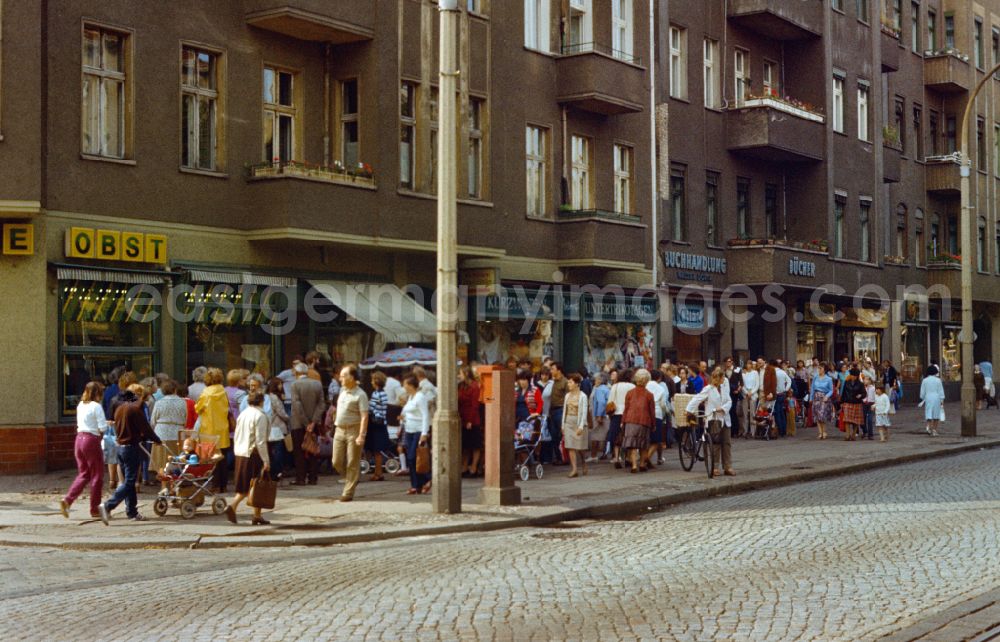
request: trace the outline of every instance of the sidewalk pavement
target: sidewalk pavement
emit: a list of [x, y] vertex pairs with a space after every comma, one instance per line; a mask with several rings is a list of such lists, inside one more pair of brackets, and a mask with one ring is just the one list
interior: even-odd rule
[[82, 549], [161, 548], [214, 548], [236, 546], [328, 545], [406, 537], [548, 525], [580, 519], [622, 517], [708, 497], [794, 483], [1000, 445], [1000, 410], [980, 411], [977, 438], [960, 437], [958, 403], [946, 404], [947, 421], [939, 438], [932, 438], [923, 431], [922, 409], [909, 405], [894, 416], [892, 436], [886, 444], [875, 441], [844, 442], [836, 429], [826, 441], [816, 440], [816, 428], [800, 430], [797, 436], [773, 441], [737, 440], [732, 447], [736, 476], [709, 480], [700, 461], [690, 473], [681, 469], [676, 448], [664, 451], [664, 464], [645, 474], [631, 475], [604, 462], [591, 465], [588, 476], [568, 480], [568, 467], [546, 466], [542, 480], [519, 481], [523, 504], [515, 507], [494, 507], [475, 504], [480, 479], [463, 480], [463, 513], [455, 515], [433, 514], [428, 495], [407, 496], [408, 478], [387, 476], [385, 482], [362, 482], [353, 503], [339, 504], [340, 486], [335, 475], [321, 475], [319, 485], [302, 487], [280, 486], [276, 510], [265, 512], [270, 526], [251, 527], [248, 507], [240, 507], [241, 524], [234, 526], [203, 505], [194, 519], [184, 520], [174, 507], [162, 518], [151, 511], [156, 489], [148, 488], [140, 495], [140, 510], [149, 520], [135, 523], [125, 518], [123, 506], [115, 511], [109, 528], [89, 517], [89, 502], [85, 493], [72, 507], [69, 521], [60, 515], [57, 504], [73, 479], [74, 470], [27, 476], [0, 477], [0, 546], [37, 546]]

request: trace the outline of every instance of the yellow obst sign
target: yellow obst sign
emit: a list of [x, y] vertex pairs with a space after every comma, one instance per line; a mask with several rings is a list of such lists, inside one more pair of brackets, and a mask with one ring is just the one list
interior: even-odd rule
[[67, 257], [165, 264], [167, 260], [167, 237], [163, 235], [74, 227], [67, 230], [65, 252]]
[[3, 224], [2, 229], [3, 236], [2, 245], [2, 252], [6, 255], [34, 255], [34, 228], [33, 224], [27, 223], [11, 223], [9, 224]]

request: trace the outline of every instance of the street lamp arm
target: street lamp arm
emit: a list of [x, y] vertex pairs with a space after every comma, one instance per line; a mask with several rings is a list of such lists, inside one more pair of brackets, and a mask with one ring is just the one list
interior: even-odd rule
[[978, 81], [974, 89], [971, 93], [966, 104], [961, 122], [961, 151], [963, 162], [969, 158], [968, 153], [968, 123], [976, 98], [989, 79], [995, 74], [1000, 71], [1000, 63], [998, 63]]

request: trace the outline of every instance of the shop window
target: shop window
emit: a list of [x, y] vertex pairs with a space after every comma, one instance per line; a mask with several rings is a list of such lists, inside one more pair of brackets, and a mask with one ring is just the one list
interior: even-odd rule
[[59, 296], [61, 388], [61, 415], [73, 415], [85, 386], [89, 381], [98, 380], [106, 384], [108, 375], [115, 367], [122, 366], [135, 372], [142, 378], [154, 374], [159, 350], [158, 321], [152, 320], [152, 298], [142, 296], [136, 297], [133, 284], [76, 280], [59, 280]]
[[899, 373], [904, 382], [912, 382], [917, 383], [921, 381], [926, 370], [928, 349], [928, 328], [924, 325], [901, 325], [901, 339], [902, 351], [900, 362]]
[[743, 239], [750, 238], [752, 232], [751, 219], [750, 183], [749, 179], [741, 178], [737, 178], [737, 231], [738, 237]]
[[550, 319], [509, 319], [477, 321], [477, 359], [483, 364], [503, 364], [510, 358], [531, 361], [535, 369], [540, 368], [543, 360], [547, 357], [558, 359], [560, 356], [555, 349], [562, 337], [554, 336], [559, 326]]
[[959, 341], [959, 336], [961, 331], [961, 327], [943, 327], [941, 331], [940, 370], [942, 381], [961, 381], [961, 364], [960, 355], [961, 349]]
[[603, 321], [587, 321], [585, 325], [586, 338], [584, 346], [584, 365], [590, 373], [599, 372], [609, 361], [626, 368], [638, 367], [639, 362], [648, 366], [655, 363], [655, 339], [658, 325], [625, 322]]
[[127, 117], [130, 112], [127, 106], [131, 103], [130, 53], [131, 39], [128, 34], [89, 24], [83, 27], [82, 66], [82, 153], [89, 156], [122, 159], [129, 156], [128, 126]]
[[298, 154], [297, 134], [298, 104], [294, 94], [298, 91], [295, 72], [266, 66], [263, 70], [263, 154], [265, 162], [278, 162], [283, 163], [295, 160]]
[[181, 166], [189, 169], [216, 170], [220, 165], [218, 155], [220, 85], [220, 57], [218, 53], [190, 46], [183, 46], [181, 62], [182, 126], [181, 140], [182, 146]]

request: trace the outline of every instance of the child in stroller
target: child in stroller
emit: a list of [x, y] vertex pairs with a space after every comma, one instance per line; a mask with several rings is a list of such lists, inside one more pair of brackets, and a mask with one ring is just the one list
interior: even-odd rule
[[515, 471], [523, 481], [527, 481], [530, 476], [531, 468], [534, 467], [536, 479], [541, 479], [544, 474], [543, 466], [540, 462], [540, 449], [543, 439], [543, 434], [547, 433], [545, 416], [537, 415], [532, 415], [520, 422], [515, 429], [515, 446], [514, 450], [515, 462]]
[[754, 438], [768, 440], [777, 436], [776, 423], [774, 417], [774, 401], [770, 400], [761, 402], [753, 418], [754, 430]]

